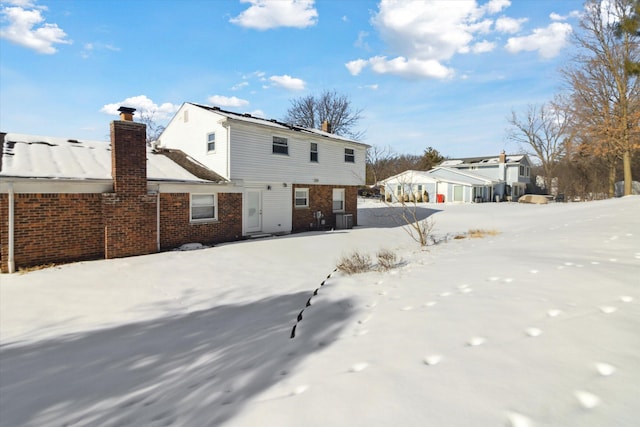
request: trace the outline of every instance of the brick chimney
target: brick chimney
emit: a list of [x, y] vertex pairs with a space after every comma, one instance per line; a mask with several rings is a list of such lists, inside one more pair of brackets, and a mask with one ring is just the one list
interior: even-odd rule
[[112, 175], [114, 182], [114, 191], [119, 194], [140, 195], [147, 193], [146, 136], [146, 126], [141, 123], [132, 122], [135, 109], [126, 107], [120, 107], [120, 120], [111, 122]]
[[324, 120], [321, 125], [321, 130], [328, 133], [332, 133], [332, 128], [331, 124], [328, 120]]
[[502, 150], [499, 156], [499, 163], [506, 163], [506, 154], [504, 150]]
[[132, 121], [135, 108], [120, 107], [120, 120], [111, 121], [111, 155], [114, 192], [102, 194], [102, 209], [104, 228], [105, 258], [113, 258], [147, 254], [157, 252], [157, 196], [147, 193], [147, 164], [146, 125]]

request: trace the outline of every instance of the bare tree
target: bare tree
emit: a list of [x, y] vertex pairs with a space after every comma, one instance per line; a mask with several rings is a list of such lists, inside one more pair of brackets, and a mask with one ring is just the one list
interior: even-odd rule
[[560, 102], [540, 105], [542, 106], [530, 105], [523, 116], [519, 116], [514, 110], [508, 121], [513, 128], [510, 132], [509, 138], [520, 145], [522, 150], [539, 159], [544, 175], [545, 190], [550, 191], [557, 165], [565, 153], [565, 142], [570, 136], [569, 122], [567, 118], [566, 110], [561, 107]]
[[588, 133], [592, 153], [601, 155], [610, 159], [621, 158], [623, 163], [624, 195], [632, 194], [632, 159], [640, 144], [639, 124], [640, 120], [640, 83], [637, 75], [632, 74], [629, 65], [638, 62], [640, 55], [640, 48], [635, 35], [625, 31], [620, 31], [620, 23], [624, 23], [633, 18], [635, 0], [611, 0], [605, 3], [598, 0], [588, 0], [580, 24], [581, 31], [574, 36], [578, 51], [571, 68], [566, 68], [563, 73], [572, 91], [577, 110], [576, 119], [580, 125], [584, 125], [584, 132]]
[[165, 126], [160, 124], [155, 120], [156, 112], [157, 111], [141, 110], [139, 114], [138, 121], [146, 125], [146, 142], [148, 146], [151, 146], [151, 143], [157, 140], [164, 130]]
[[374, 185], [382, 179], [394, 174], [387, 175], [391, 165], [394, 161], [395, 155], [390, 147], [382, 147], [374, 145], [367, 149], [366, 162], [366, 183]]
[[362, 110], [353, 108], [350, 100], [346, 95], [340, 94], [333, 90], [326, 90], [317, 96], [311, 95], [291, 100], [291, 105], [286, 114], [284, 122], [309, 128], [319, 129], [324, 121], [328, 121], [331, 126], [331, 132], [337, 135], [348, 137], [355, 140], [359, 140], [364, 136], [364, 132], [355, 129], [361, 118]]

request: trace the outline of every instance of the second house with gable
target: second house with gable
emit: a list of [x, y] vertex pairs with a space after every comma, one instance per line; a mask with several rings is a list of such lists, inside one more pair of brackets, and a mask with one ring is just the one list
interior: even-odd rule
[[311, 129], [224, 110], [219, 108], [184, 102], [155, 144], [160, 148], [179, 149], [243, 189], [243, 202], [242, 229], [245, 236], [286, 233], [327, 228], [346, 228], [357, 224], [357, 188], [364, 183], [367, 145], [333, 134], [328, 123], [323, 123], [323, 130]]

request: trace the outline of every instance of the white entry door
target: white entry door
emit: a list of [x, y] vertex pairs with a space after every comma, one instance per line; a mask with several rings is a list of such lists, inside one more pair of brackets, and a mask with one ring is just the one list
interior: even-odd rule
[[246, 221], [246, 233], [253, 233], [262, 231], [262, 194], [261, 190], [247, 190]]

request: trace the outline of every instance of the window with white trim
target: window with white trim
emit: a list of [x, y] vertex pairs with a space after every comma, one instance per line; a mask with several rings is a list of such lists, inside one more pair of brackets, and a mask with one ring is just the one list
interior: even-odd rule
[[207, 136], [207, 151], [210, 152], [215, 151], [215, 133], [208, 133]]
[[191, 194], [190, 219], [195, 222], [202, 221], [211, 221], [217, 219], [217, 215], [216, 194]]
[[309, 207], [309, 189], [307, 188], [296, 188], [295, 191], [295, 197], [294, 204], [295, 208], [305, 208]]
[[346, 148], [345, 149], [345, 162], [354, 163], [355, 163], [355, 154], [354, 149]]
[[333, 211], [336, 212], [343, 212], [345, 208], [345, 190], [343, 189], [333, 189]]
[[273, 136], [272, 151], [273, 154], [277, 154], [288, 155], [288, 142], [287, 138], [277, 136]]
[[316, 143], [310, 143], [310, 162], [318, 162], [318, 144]]

